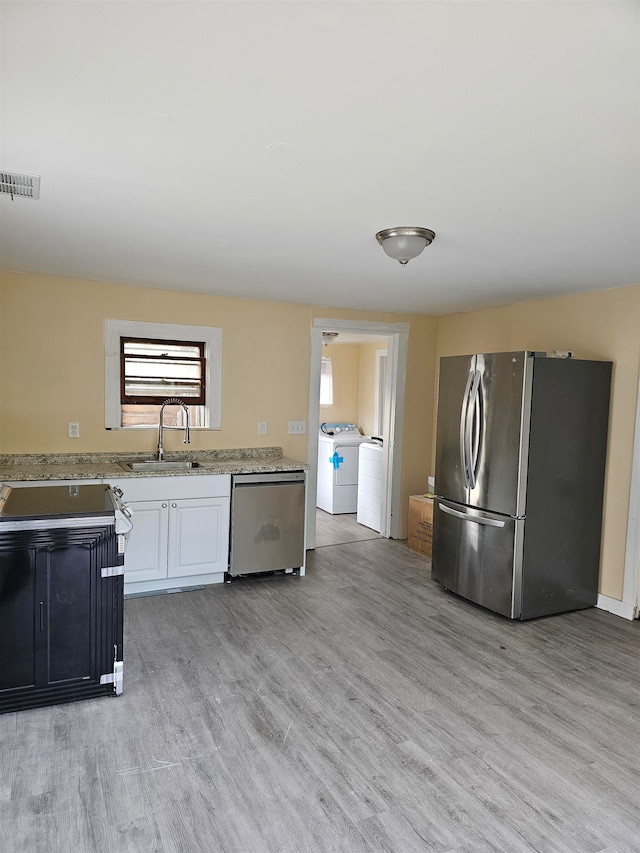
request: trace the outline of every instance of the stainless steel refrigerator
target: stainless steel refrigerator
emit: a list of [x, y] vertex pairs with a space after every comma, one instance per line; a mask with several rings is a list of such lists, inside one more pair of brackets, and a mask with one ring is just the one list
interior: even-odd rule
[[612, 363], [547, 357], [543, 354], [526, 351], [446, 357], [441, 359], [438, 396], [432, 576], [450, 591], [511, 619], [525, 619], [592, 606], [597, 601], [604, 482]]

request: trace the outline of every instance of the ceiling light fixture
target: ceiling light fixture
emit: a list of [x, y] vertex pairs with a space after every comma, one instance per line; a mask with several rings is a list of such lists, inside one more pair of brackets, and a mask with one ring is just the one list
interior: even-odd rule
[[404, 267], [413, 258], [417, 257], [435, 238], [435, 232], [429, 229], [418, 227], [398, 227], [381, 230], [375, 237], [387, 255], [396, 260]]
[[340, 333], [334, 332], [322, 331], [322, 342], [324, 346], [326, 346], [331, 343], [333, 343]]

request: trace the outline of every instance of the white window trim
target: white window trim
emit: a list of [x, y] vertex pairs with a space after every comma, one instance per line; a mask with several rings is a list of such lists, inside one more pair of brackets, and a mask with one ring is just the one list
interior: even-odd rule
[[[121, 422], [120, 379], [120, 337], [141, 337], [155, 339], [196, 341], [205, 343], [207, 403], [205, 407], [207, 414], [207, 426], [198, 429], [221, 430], [222, 342], [222, 328], [106, 319], [104, 323], [105, 367], [105, 429], [135, 429], [131, 427], [122, 427]], [[157, 429], [154, 425], [148, 429]]]

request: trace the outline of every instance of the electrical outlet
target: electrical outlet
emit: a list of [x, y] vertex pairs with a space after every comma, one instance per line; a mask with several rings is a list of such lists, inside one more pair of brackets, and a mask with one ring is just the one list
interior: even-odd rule
[[295, 435], [302, 435], [306, 434], [306, 421], [288, 421], [288, 434]]
[[68, 422], [68, 438], [80, 438], [80, 431], [79, 422]]
[[258, 435], [266, 435], [267, 433], [267, 422], [262, 421], [258, 421]]

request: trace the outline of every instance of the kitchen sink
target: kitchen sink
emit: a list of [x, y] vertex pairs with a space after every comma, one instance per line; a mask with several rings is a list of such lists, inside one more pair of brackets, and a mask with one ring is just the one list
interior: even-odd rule
[[152, 471], [150, 472], [161, 471], [165, 471], [188, 470], [200, 467], [198, 462], [183, 460], [168, 461], [148, 460], [128, 462], [118, 463], [126, 470], [137, 472]]

